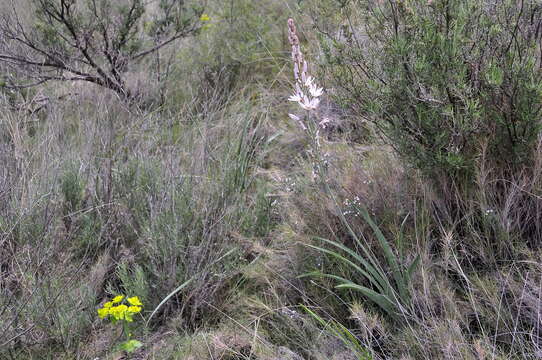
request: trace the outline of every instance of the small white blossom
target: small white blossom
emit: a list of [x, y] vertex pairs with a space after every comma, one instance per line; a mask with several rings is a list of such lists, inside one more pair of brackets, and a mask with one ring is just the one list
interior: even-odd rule
[[320, 123], [319, 121], [319, 126], [320, 126], [324, 129], [326, 128], [328, 123], [331, 122], [329, 118], [324, 118]]
[[303, 61], [302, 68], [301, 79], [304, 83], [306, 81], [306, 77], [308, 70], [308, 66], [306, 61]]
[[292, 95], [287, 99], [290, 101], [296, 102], [300, 102], [304, 99], [302, 98], [306, 98], [306, 97], [302, 92], [298, 92]]
[[293, 114], [288, 114], [291, 119], [297, 121], [301, 120], [300, 119], [299, 117]]
[[321, 101], [317, 98], [309, 99], [305, 97], [304, 101], [299, 103], [302, 108], [309, 111], [314, 110], [317, 108], [320, 102]]
[[320, 96], [323, 94], [323, 88], [318, 88], [315, 84], [311, 84], [309, 87], [309, 91], [311, 95], [311, 96], [315, 97], [319, 97]]

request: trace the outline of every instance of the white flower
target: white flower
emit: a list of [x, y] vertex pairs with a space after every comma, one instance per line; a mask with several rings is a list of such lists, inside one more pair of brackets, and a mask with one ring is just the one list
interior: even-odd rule
[[291, 119], [296, 121], [300, 121], [300, 117], [297, 116], [293, 114], [288, 114]]
[[322, 95], [323, 93], [323, 88], [319, 88], [314, 84], [311, 83], [309, 87], [309, 91], [312, 97], [318, 97]]
[[309, 111], [314, 110], [318, 107], [320, 100], [317, 98], [312, 99], [310, 100], [307, 98], [305, 98], [304, 101], [299, 103], [302, 108]]
[[304, 83], [304, 84], [306, 87], [310, 87], [313, 86], [313, 79], [310, 75], [309, 77], [307, 77]]
[[307, 128], [303, 122], [302, 122], [300, 117], [296, 115], [292, 114], [288, 114], [289, 117], [293, 120], [297, 121], [300, 126], [302, 129], [303, 130], [307, 130]]
[[319, 122], [319, 126], [320, 126], [324, 129], [326, 129], [327, 125], [327, 124], [331, 122], [329, 118], [324, 118], [323, 120]]
[[287, 99], [290, 101], [297, 102], [301, 102], [306, 96], [301, 92], [298, 92], [292, 95]]
[[304, 83], [306, 80], [306, 79], [308, 68], [307, 62], [304, 59], [303, 61], [301, 75], [301, 79]]
[[297, 63], [294, 63], [294, 78], [297, 79], [299, 78], [299, 67]]

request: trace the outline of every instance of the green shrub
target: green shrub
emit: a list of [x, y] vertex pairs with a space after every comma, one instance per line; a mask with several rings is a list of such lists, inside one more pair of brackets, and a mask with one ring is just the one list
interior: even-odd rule
[[84, 193], [85, 185], [76, 169], [70, 169], [64, 173], [61, 182], [61, 192], [63, 196], [64, 200], [64, 216], [70, 216], [74, 212], [80, 210], [83, 203], [84, 197]]
[[452, 0], [385, 2], [358, 0], [340, 6], [346, 16], [337, 36], [322, 36], [322, 43], [329, 71], [338, 88], [337, 97], [361, 116], [370, 119], [391, 141], [397, 150], [415, 166], [434, 178], [443, 177], [468, 190], [473, 185], [476, 162], [484, 154], [491, 167], [506, 175], [531, 165], [540, 129], [539, 119], [542, 102], [542, 81], [540, 77], [538, 44], [542, 35], [537, 29], [541, 9], [535, 2]]

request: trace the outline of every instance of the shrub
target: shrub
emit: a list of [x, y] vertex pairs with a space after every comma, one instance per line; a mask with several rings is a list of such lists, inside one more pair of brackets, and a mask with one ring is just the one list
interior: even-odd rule
[[[444, 179], [440, 186], [447, 186], [452, 182], [468, 199], [472, 195], [477, 161], [484, 154], [488, 166], [496, 171], [496, 176], [507, 176], [530, 166], [540, 131], [540, 119], [542, 85], [539, 62], [541, 33], [539, 19], [542, 8], [533, 1], [474, 1], [452, 0], [385, 2], [358, 0], [347, 3], [336, 4], [345, 16], [336, 36], [322, 25], [322, 44], [329, 71], [337, 87], [336, 96], [361, 117], [368, 119], [389, 138], [396, 149], [413, 165], [434, 179]], [[320, 6], [320, 11], [329, 11], [329, 6]]]
[[[124, 99], [131, 99], [135, 96], [126, 84], [126, 75], [130, 66], [167, 45], [198, 31], [201, 26], [200, 16], [203, 12], [203, 6], [183, 1], [162, 0], [153, 10], [141, 0], [105, 1], [92, 0], [84, 3], [68, 0], [30, 0], [18, 5], [6, 6], [6, 13], [0, 19], [0, 48], [3, 49], [0, 59], [5, 65], [20, 71], [28, 81], [22, 83], [21, 79], [8, 76], [3, 80], [8, 88], [23, 88], [40, 84], [53, 80], [90, 82], [112, 90]], [[23, 15], [25, 11], [34, 12], [36, 18], [31, 21], [26, 21]]]

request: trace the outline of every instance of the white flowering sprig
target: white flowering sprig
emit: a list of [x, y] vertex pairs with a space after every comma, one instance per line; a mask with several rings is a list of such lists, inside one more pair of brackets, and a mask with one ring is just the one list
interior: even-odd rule
[[[314, 78], [308, 75], [308, 63], [304, 58], [300, 48], [299, 41], [294, 21], [290, 18], [288, 21], [288, 38], [292, 48], [291, 52], [294, 65], [294, 71], [295, 87], [294, 92], [287, 100], [298, 103], [303, 110], [310, 112], [316, 110], [320, 103], [320, 97], [323, 94], [324, 90], [315, 83]], [[300, 117], [294, 114], [289, 114], [289, 117], [299, 123], [303, 130], [307, 130], [308, 129]]]
[[320, 104], [320, 97], [324, 94], [324, 89], [316, 84], [315, 79], [309, 75], [307, 62], [304, 58], [300, 45], [294, 20], [290, 18], [288, 21], [288, 37], [291, 47], [291, 52], [295, 84], [294, 85], [294, 92], [287, 100], [297, 103], [307, 114], [303, 117], [290, 113], [289, 116], [292, 120], [296, 121], [307, 135], [310, 141], [311, 148], [308, 152], [313, 161], [313, 179], [320, 178], [321, 181], [325, 181], [325, 175], [328, 163], [327, 159], [321, 151], [320, 136], [320, 130], [326, 128], [330, 120], [325, 118], [321, 121], [318, 121], [316, 111]]

